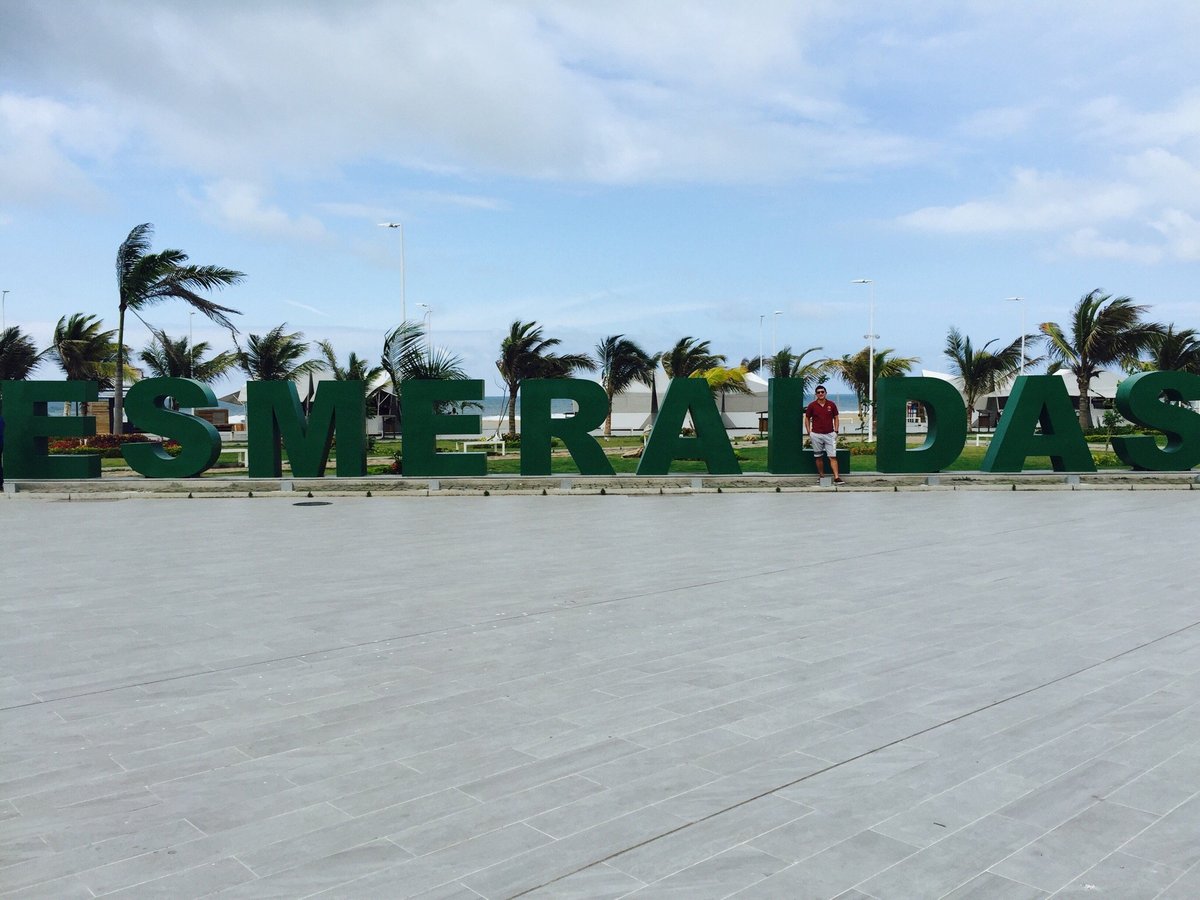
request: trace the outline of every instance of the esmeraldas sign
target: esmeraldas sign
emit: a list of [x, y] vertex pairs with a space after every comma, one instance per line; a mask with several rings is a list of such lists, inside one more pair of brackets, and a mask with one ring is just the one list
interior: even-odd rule
[[[293, 476], [323, 477], [334, 438], [337, 442], [336, 473], [340, 477], [366, 475], [365, 412], [360, 382], [321, 382], [307, 417], [292, 382], [258, 382], [247, 385], [248, 476], [256, 479], [282, 476], [282, 450], [286, 448]], [[932, 378], [891, 378], [877, 382], [878, 471], [888, 473], [938, 472], [953, 463], [966, 443], [966, 411], [960, 395], [951, 384]], [[94, 417], [48, 417], [48, 403], [96, 400], [98, 389], [94, 382], [11, 381], [2, 383], [7, 433], [3, 462], [9, 479], [80, 479], [100, 477], [99, 457], [48, 454], [48, 438], [94, 435]], [[1018, 378], [980, 470], [987, 472], [1020, 472], [1029, 456], [1049, 457], [1056, 471], [1094, 471], [1094, 464], [1061, 377], [1025, 376]], [[521, 390], [521, 475], [550, 475], [552, 438], [562, 440], [583, 475], [613, 475], [612, 466], [591, 431], [600, 428], [607, 413], [607, 397], [599, 384], [582, 379], [525, 380]], [[187, 409], [216, 406], [212, 389], [189, 379], [151, 378], [130, 387], [124, 410], [139, 429], [177, 441], [183, 450], [174, 458], [154, 444], [128, 444], [122, 451], [132, 469], [150, 478], [196, 477], [213, 465], [221, 452], [221, 436], [208, 421], [169, 409], [168, 399]], [[1148, 436], [1114, 437], [1114, 451], [1132, 468], [1159, 471], [1185, 471], [1200, 465], [1200, 415], [1180, 403], [1200, 400], [1200, 375], [1178, 372], [1147, 372], [1129, 378], [1117, 389], [1116, 406], [1125, 419], [1167, 435], [1165, 448]], [[481, 476], [487, 473], [484, 453], [437, 453], [438, 435], [480, 432], [479, 415], [447, 415], [436, 410], [448, 401], [482, 401], [484, 381], [406, 381], [402, 394], [404, 474], [419, 477]], [[712, 474], [740, 474], [740, 468], [711, 393], [703, 379], [676, 379], [671, 383], [637, 469], [637, 475], [665, 475], [676, 458], [702, 459]], [[812, 458], [804, 453], [801, 424], [804, 401], [801, 381], [775, 378], [769, 382], [768, 473], [793, 474], [812, 471]], [[920, 447], [906, 447], [905, 413], [909, 400], [923, 404], [929, 415], [928, 437]], [[552, 400], [574, 400], [578, 413], [568, 418], [551, 418]], [[689, 414], [695, 436], [680, 434]]]

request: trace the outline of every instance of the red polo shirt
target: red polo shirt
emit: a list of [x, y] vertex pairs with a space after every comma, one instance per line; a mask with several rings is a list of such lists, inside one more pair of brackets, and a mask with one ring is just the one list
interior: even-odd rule
[[833, 421], [838, 415], [838, 409], [832, 401], [827, 400], [823, 405], [817, 401], [810, 403], [805, 411], [811, 424], [810, 429], [811, 433], [825, 434], [834, 432]]

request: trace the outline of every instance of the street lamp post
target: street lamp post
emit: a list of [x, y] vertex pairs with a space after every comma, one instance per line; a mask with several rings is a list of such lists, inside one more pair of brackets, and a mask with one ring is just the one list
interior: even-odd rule
[[868, 442], [873, 441], [874, 383], [874, 355], [875, 341], [878, 337], [874, 331], [874, 281], [870, 279], [855, 279], [852, 284], [865, 284], [870, 286], [869, 301], [869, 333], [863, 337], [868, 340], [869, 364], [868, 405]]
[[407, 323], [405, 282], [406, 278], [405, 253], [405, 249], [403, 223], [395, 222], [385, 222], [379, 223], [379, 227], [399, 230], [400, 244], [400, 292], [402, 311], [402, 324]]
[[194, 358], [194, 339], [193, 335], [194, 329], [193, 325], [195, 310], [189, 310], [189, 325], [188, 348], [188, 377], [192, 378], [193, 374]]
[[11, 291], [7, 290], [3, 290], [0, 294], [0, 332], [6, 330], [6, 318], [5, 307], [7, 294]]
[[772, 355], [774, 359], [777, 352], [777, 344], [776, 340], [777, 332], [777, 324], [778, 318], [783, 312], [777, 309], [773, 314], [772, 345]]
[[1006, 302], [1016, 302], [1021, 304], [1021, 357], [1020, 370], [1019, 374], [1023, 376], [1025, 372], [1026, 349], [1025, 345], [1026, 337], [1026, 314], [1024, 298], [1017, 296], [1015, 297], [1004, 298]]

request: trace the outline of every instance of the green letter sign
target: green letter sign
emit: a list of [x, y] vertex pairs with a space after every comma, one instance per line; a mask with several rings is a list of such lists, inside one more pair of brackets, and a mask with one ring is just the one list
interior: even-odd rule
[[[925, 377], [881, 378], [877, 383], [878, 435], [877, 450], [877, 470], [884, 473], [938, 472], [954, 462], [962, 452], [966, 439], [966, 408], [959, 391], [950, 383], [941, 379]], [[910, 400], [924, 404], [928, 417], [927, 438], [920, 447], [908, 451], [906, 444], [907, 420], [907, 405]]]
[[[1054, 375], [1017, 377], [1003, 414], [981, 466], [982, 472], [1020, 472], [1028, 456], [1049, 455], [1054, 471], [1093, 472], [1095, 466], [1078, 421], [1077, 414], [1061, 377]], [[1034, 427], [1040, 423], [1042, 434], [1037, 436]]]
[[803, 443], [804, 379], [792, 378], [770, 378], [768, 382], [768, 426], [767, 469], [770, 474], [798, 474], [816, 470], [810, 460], [806, 466], [803, 454]]
[[125, 399], [125, 410], [135, 427], [180, 442], [182, 452], [174, 458], [158, 445], [147, 443], [126, 444], [122, 448], [123, 457], [136, 472], [148, 477], [192, 478], [199, 475], [215, 463], [220, 453], [221, 439], [213, 425], [203, 419], [166, 408], [165, 401], [172, 397], [185, 407], [210, 407], [218, 405], [212, 388], [191, 379], [162, 377], [142, 380], [131, 386]]
[[[702, 378], [673, 378], [671, 382], [637, 469], [637, 475], [667, 475], [673, 460], [680, 458], [700, 458], [711, 474], [740, 474], [741, 470], [707, 382]], [[696, 437], [685, 437], [681, 435], [685, 417], [690, 413]]]
[[310, 415], [306, 418], [301, 407], [295, 384], [290, 381], [248, 382], [247, 391], [248, 473], [251, 478], [276, 478], [282, 475], [281, 444], [286, 445], [293, 475], [297, 477], [323, 477], [336, 430], [338, 445], [336, 474], [341, 477], [365, 476], [365, 414], [363, 383], [354, 381], [323, 381], [318, 384]]
[[95, 435], [95, 416], [75, 416], [53, 417], [47, 415], [47, 405], [50, 401], [73, 402], [96, 401], [99, 387], [95, 382], [75, 381], [6, 381], [3, 385], [4, 409], [7, 433], [4, 450], [5, 469], [10, 479], [88, 479], [100, 477], [100, 458], [99, 454], [79, 455], [48, 455], [48, 437], [89, 437]]
[[[1154, 438], [1146, 435], [1113, 437], [1114, 450], [1121, 460], [1136, 469], [1163, 471], [1186, 471], [1200, 464], [1200, 415], [1190, 408], [1173, 404], [1200, 400], [1200, 375], [1177, 371], [1142, 372], [1119, 384], [1115, 403], [1122, 416], [1139, 425], [1160, 430], [1167, 435], [1166, 447], [1159, 449]], [[1159, 399], [1165, 394], [1166, 403]]]
[[[527, 379], [521, 382], [521, 475], [551, 475], [551, 439], [556, 436], [563, 441], [582, 475], [613, 475], [614, 471], [598, 441], [587, 432], [601, 426], [607, 414], [607, 395], [598, 383], [583, 379]], [[551, 413], [552, 399], [570, 399], [579, 406], [575, 416], [553, 419]]]
[[466, 433], [475, 434], [480, 432], [480, 415], [445, 415], [438, 411], [441, 406], [454, 402], [479, 401], [483, 399], [484, 384], [483, 380], [409, 380], [404, 382], [402, 394], [403, 448], [403, 475], [408, 476], [427, 477], [486, 476], [486, 453], [437, 453], [436, 442], [438, 434]]

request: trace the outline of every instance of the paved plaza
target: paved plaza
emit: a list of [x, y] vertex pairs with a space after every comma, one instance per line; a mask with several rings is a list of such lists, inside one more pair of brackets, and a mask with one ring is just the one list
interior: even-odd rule
[[1200, 896], [1200, 496], [1196, 490], [1010, 491], [550, 496], [74, 500], [0, 498], [0, 592], [0, 895], [21, 897], [426, 898], [987, 898]]

